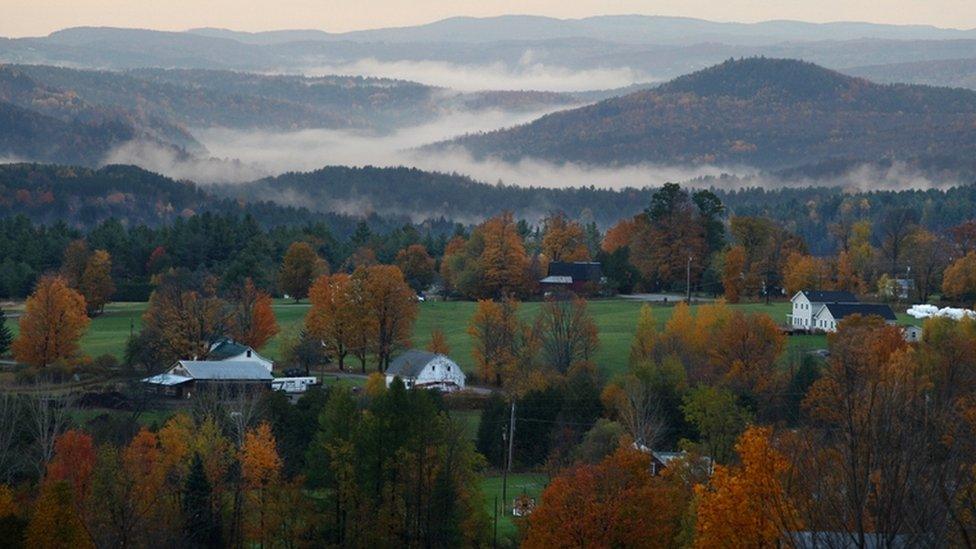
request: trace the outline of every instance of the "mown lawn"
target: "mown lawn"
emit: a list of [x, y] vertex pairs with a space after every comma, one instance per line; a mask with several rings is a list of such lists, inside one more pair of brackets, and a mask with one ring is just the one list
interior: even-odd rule
[[507, 511], [502, 511], [503, 500], [502, 496], [503, 486], [503, 479], [501, 475], [486, 476], [481, 479], [481, 486], [488, 515], [492, 521], [494, 517], [496, 498], [498, 506], [498, 538], [500, 546], [514, 546], [517, 534], [517, 529], [511, 514], [511, 507], [514, 497], [524, 494], [535, 499], [537, 506], [540, 501], [540, 497], [548, 482], [547, 476], [542, 474], [527, 473], [509, 474], [507, 489]]
[[[589, 306], [600, 332], [600, 346], [595, 359], [609, 377], [626, 370], [630, 344], [641, 302], [625, 299], [592, 300]], [[472, 342], [466, 328], [477, 304], [471, 302], [421, 302], [419, 316], [414, 329], [413, 345], [422, 347], [428, 343], [432, 329], [440, 329], [445, 333], [453, 358], [468, 372], [473, 371]], [[125, 343], [131, 331], [139, 331], [145, 303], [115, 303], [109, 305], [104, 314], [94, 318], [81, 343], [83, 351], [92, 356], [111, 354], [121, 359], [124, 355]], [[286, 335], [297, 333], [309, 306], [306, 302], [298, 304], [284, 300], [276, 300], [274, 307], [282, 332], [260, 352], [271, 359], [280, 359], [280, 344]], [[745, 311], [769, 314], [777, 323], [785, 322], [785, 315], [790, 311], [790, 303], [777, 302], [769, 305], [758, 303], [739, 304], [731, 306]], [[822, 335], [789, 337], [789, 349], [805, 350], [826, 347], [826, 338]], [[541, 302], [528, 302], [521, 305], [520, 316], [528, 322], [538, 314]], [[671, 314], [672, 306], [653, 305], [655, 317], [662, 327]], [[899, 322], [910, 323], [915, 319], [899, 313]], [[10, 320], [10, 324], [16, 333], [16, 322]]]

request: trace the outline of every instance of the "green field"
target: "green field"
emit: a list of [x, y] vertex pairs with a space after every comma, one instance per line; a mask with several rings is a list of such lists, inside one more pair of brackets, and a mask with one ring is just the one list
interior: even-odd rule
[[[625, 371], [630, 342], [632, 338], [640, 303], [633, 300], [619, 299], [591, 300], [589, 307], [600, 331], [600, 346], [595, 360], [607, 374], [611, 375]], [[452, 357], [467, 371], [473, 371], [472, 342], [466, 331], [476, 306], [473, 302], [451, 301], [421, 303], [419, 317], [415, 325], [413, 345], [422, 347], [427, 344], [432, 330], [439, 329], [443, 331], [451, 348]], [[139, 331], [140, 319], [146, 303], [115, 303], [109, 305], [103, 315], [94, 318], [81, 343], [83, 351], [92, 356], [111, 354], [122, 359], [126, 341], [131, 331]], [[280, 358], [279, 346], [283, 334], [296, 333], [309, 306], [307, 303], [295, 304], [290, 301], [276, 300], [274, 309], [283, 333], [272, 340], [261, 353], [272, 359]], [[784, 322], [790, 306], [786, 301], [770, 304], [754, 303], [731, 305], [737, 309], [768, 314], [779, 323]], [[826, 347], [826, 340], [823, 335], [789, 337], [789, 349], [804, 350]], [[541, 305], [538, 301], [521, 305], [520, 314], [527, 322], [536, 315]], [[671, 313], [671, 306], [656, 305], [653, 310], [656, 319], [662, 326]], [[911, 318], [901, 314], [898, 319], [905, 323], [912, 322]], [[10, 324], [16, 333], [16, 323], [11, 320]]]
[[[496, 496], [499, 508], [498, 519], [498, 533], [499, 545], [508, 546], [513, 546], [517, 533], [517, 529], [513, 521], [510, 509], [512, 501], [515, 496], [524, 494], [535, 499], [537, 506], [540, 501], [540, 496], [548, 481], [547, 476], [542, 474], [521, 473], [508, 475], [507, 496], [508, 507], [507, 512], [502, 512], [502, 503], [503, 479], [502, 475], [482, 477], [481, 485], [487, 511], [490, 519], [494, 518]], [[504, 539], [510, 542], [503, 543]]]

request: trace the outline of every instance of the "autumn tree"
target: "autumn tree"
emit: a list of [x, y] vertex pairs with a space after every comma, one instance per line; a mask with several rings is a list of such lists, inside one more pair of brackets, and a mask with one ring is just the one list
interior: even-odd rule
[[434, 329], [431, 333], [431, 338], [426, 348], [429, 352], [445, 355], [450, 355], [450, 348], [443, 330], [439, 329]]
[[500, 386], [504, 376], [510, 372], [521, 353], [520, 342], [521, 333], [524, 329], [518, 317], [519, 302], [511, 298], [499, 302], [479, 299], [475, 313], [470, 321], [467, 331], [473, 341], [472, 353], [481, 379], [487, 382], [493, 381]]
[[388, 367], [393, 353], [409, 345], [412, 329], [418, 313], [418, 306], [416, 295], [406, 282], [401, 271], [395, 266], [378, 265], [371, 267], [357, 270], [352, 277], [362, 280], [363, 288], [369, 321], [371, 347], [377, 355], [378, 369], [382, 372]]
[[110, 255], [104, 250], [95, 250], [89, 257], [77, 288], [85, 298], [89, 315], [103, 312], [105, 307], [116, 290], [111, 274], [112, 266]]
[[590, 257], [582, 225], [567, 218], [563, 212], [559, 211], [551, 214], [543, 220], [543, 234], [541, 248], [541, 252], [552, 261], [563, 262], [588, 261]]
[[344, 360], [351, 350], [362, 338], [368, 326], [364, 312], [359, 310], [355, 297], [352, 277], [344, 273], [337, 273], [332, 275], [322, 275], [318, 277], [309, 292], [311, 307], [305, 317], [305, 330], [314, 339], [318, 340], [338, 362], [340, 369], [344, 369]]
[[41, 278], [33, 294], [27, 299], [24, 312], [19, 321], [19, 335], [12, 345], [13, 355], [17, 361], [39, 368], [50, 365], [62, 360], [68, 360], [75, 357], [78, 351], [78, 342], [90, 322], [86, 314], [86, 304], [83, 296], [68, 286], [64, 278], [57, 276], [46, 276]]
[[509, 295], [521, 295], [526, 293], [530, 283], [529, 276], [529, 259], [526, 253], [523, 241], [511, 213], [507, 212], [487, 220], [475, 230], [483, 243], [483, 248], [478, 258], [478, 265], [482, 275], [481, 284], [481, 296], [499, 297]]
[[75, 289], [79, 288], [90, 257], [92, 253], [87, 243], [84, 239], [77, 239], [68, 243], [63, 254], [61, 266], [59, 273], [70, 287]]
[[280, 331], [272, 306], [272, 298], [267, 292], [257, 289], [251, 279], [247, 278], [244, 284], [235, 297], [228, 322], [230, 335], [236, 341], [256, 349], [260, 349], [273, 337]]
[[667, 183], [652, 196], [651, 205], [638, 219], [631, 246], [631, 260], [644, 278], [658, 286], [673, 287], [684, 283], [687, 268], [690, 263], [692, 281], [697, 282], [707, 263], [708, 245], [702, 217], [690, 195], [677, 184]]
[[148, 306], [143, 316], [143, 328], [140, 336], [151, 348], [156, 363], [171, 363], [180, 359], [205, 358], [214, 344], [227, 333], [231, 317], [228, 305], [214, 294], [213, 286], [207, 281], [195, 280], [192, 274], [183, 271], [171, 271], [158, 277], [158, 284], [150, 297]]
[[282, 292], [293, 298], [296, 303], [307, 296], [309, 289], [316, 277], [327, 272], [327, 265], [316, 253], [310, 244], [300, 241], [291, 244], [285, 254], [279, 276], [279, 286]]
[[746, 255], [744, 247], [739, 245], [731, 247], [725, 254], [722, 275], [722, 284], [724, 291], [725, 299], [730, 303], [738, 303], [742, 294], [745, 283]]
[[654, 317], [652, 308], [649, 303], [645, 303], [641, 306], [635, 330], [635, 334], [630, 347], [630, 363], [632, 366], [652, 359], [657, 337], [657, 323]]
[[629, 246], [631, 242], [636, 229], [636, 221], [632, 218], [628, 219], [623, 219], [617, 222], [617, 224], [607, 230], [601, 243], [601, 249], [607, 253], [612, 253], [621, 248]]
[[956, 251], [961, 257], [971, 252], [976, 252], [976, 219], [971, 219], [953, 227], [948, 230], [948, 234]]
[[838, 255], [836, 263], [834, 288], [841, 291], [847, 291], [856, 295], [863, 292], [864, 283], [856, 271], [850, 253], [846, 251], [841, 251]]
[[783, 268], [782, 279], [783, 288], [789, 296], [801, 290], [806, 290], [824, 287], [824, 267], [818, 259], [809, 255], [793, 252], [787, 258]]
[[943, 276], [942, 287], [944, 293], [957, 299], [971, 299], [976, 296], [976, 252], [971, 252], [951, 263], [946, 269]]
[[619, 547], [670, 546], [675, 543], [681, 528], [681, 520], [690, 497], [674, 485], [651, 475], [650, 457], [629, 447], [623, 446], [596, 465], [582, 464], [563, 472], [552, 481], [542, 494], [541, 502], [529, 517], [527, 534], [522, 546], [530, 548], [604, 546]]
[[26, 531], [26, 543], [28, 547], [45, 549], [80, 548], [95, 548], [94, 544], [77, 509], [71, 486], [67, 481], [55, 481], [43, 484]]
[[949, 257], [949, 245], [942, 237], [938, 236], [927, 230], [919, 228], [912, 232], [907, 240], [904, 254], [914, 282], [916, 296], [922, 303], [927, 302], [932, 292], [936, 289]]
[[245, 523], [245, 531], [248, 539], [261, 545], [271, 542], [278, 523], [274, 510], [277, 489], [280, 481], [282, 464], [270, 426], [267, 422], [263, 422], [254, 429], [248, 431], [240, 451], [240, 460], [241, 472], [247, 491], [248, 511]]
[[705, 331], [712, 334], [712, 345], [710, 345], [710, 361], [714, 374], [741, 391], [746, 391], [756, 394], [773, 387], [775, 372], [775, 363], [785, 348], [786, 342], [785, 336], [773, 320], [768, 315], [761, 313], [753, 313], [747, 314], [737, 310], [731, 313], [729, 317], [718, 325], [715, 331]]
[[541, 308], [535, 323], [535, 330], [540, 342], [543, 363], [564, 375], [576, 362], [590, 361], [599, 345], [598, 328], [588, 311], [586, 301], [577, 297], [570, 300], [548, 300]]
[[420, 244], [413, 244], [399, 251], [396, 257], [396, 264], [402, 272], [407, 282], [415, 292], [421, 292], [430, 286], [434, 279], [435, 269], [435, 261], [430, 256], [424, 246]]
[[742, 465], [730, 466], [716, 465], [709, 483], [695, 487], [698, 498], [694, 545], [702, 548], [717, 547], [774, 547], [787, 530], [800, 530], [782, 481], [789, 467], [789, 461], [772, 446], [770, 428], [749, 428], [739, 439], [736, 448]]

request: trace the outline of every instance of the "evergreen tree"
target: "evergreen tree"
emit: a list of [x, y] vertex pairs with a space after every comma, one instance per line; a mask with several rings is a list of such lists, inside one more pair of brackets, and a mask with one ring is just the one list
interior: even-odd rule
[[185, 535], [191, 546], [198, 547], [217, 548], [223, 545], [219, 514], [214, 513], [212, 502], [212, 489], [205, 472], [201, 457], [198, 452], [194, 457], [184, 488], [182, 507], [183, 511]]
[[6, 324], [7, 317], [4, 310], [0, 306], [0, 356], [4, 356], [9, 350], [13, 340], [13, 335], [11, 330]]
[[481, 415], [477, 436], [476, 448], [488, 461], [492, 465], [496, 467], [503, 467], [505, 462], [505, 447], [503, 439], [503, 435], [508, 428], [509, 418], [509, 407], [497, 393], [493, 393]]

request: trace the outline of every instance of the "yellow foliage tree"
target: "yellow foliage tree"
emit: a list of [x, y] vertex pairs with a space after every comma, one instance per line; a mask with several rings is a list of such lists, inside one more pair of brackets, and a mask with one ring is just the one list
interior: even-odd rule
[[586, 243], [584, 231], [582, 225], [567, 218], [563, 212], [556, 212], [547, 217], [544, 221], [543, 235], [541, 249], [542, 253], [552, 261], [562, 262], [583, 261], [589, 261], [590, 255]]

